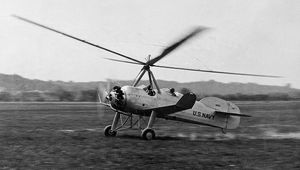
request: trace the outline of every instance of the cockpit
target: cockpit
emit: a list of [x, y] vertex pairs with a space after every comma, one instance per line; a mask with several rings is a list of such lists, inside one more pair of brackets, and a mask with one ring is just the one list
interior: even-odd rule
[[169, 92], [172, 96], [176, 96], [175, 91], [175, 89], [174, 88], [170, 88], [169, 91]]
[[156, 94], [156, 93], [153, 89], [151, 85], [146, 86], [148, 87], [143, 88], [149, 96], [155, 96]]

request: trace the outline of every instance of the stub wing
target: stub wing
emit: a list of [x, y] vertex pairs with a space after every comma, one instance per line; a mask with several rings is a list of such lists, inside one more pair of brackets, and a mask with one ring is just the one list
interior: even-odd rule
[[219, 111], [215, 111], [216, 116], [217, 115], [230, 116], [248, 117], [252, 117], [250, 115], [235, 113], [225, 112]]
[[151, 110], [155, 111], [160, 114], [170, 114], [184, 110], [190, 109], [194, 106], [196, 99], [196, 95], [192, 93], [188, 93], [184, 95], [180, 98], [180, 99], [175, 105], [167, 106], [151, 109]]

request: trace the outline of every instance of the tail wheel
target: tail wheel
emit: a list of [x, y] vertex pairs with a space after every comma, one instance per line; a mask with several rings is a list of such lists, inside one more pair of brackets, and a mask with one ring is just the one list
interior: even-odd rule
[[154, 130], [150, 129], [144, 129], [142, 132], [142, 138], [146, 140], [150, 140], [155, 139], [155, 134]]
[[104, 128], [104, 132], [105, 136], [110, 137], [115, 137], [117, 133], [117, 131], [112, 131], [111, 128], [113, 126], [109, 125]]

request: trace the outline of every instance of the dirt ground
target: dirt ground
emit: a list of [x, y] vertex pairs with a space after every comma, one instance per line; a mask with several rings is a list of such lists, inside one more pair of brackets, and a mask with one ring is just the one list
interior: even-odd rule
[[0, 169], [122, 169], [264, 169], [300, 169], [300, 101], [295, 101], [275, 102], [235, 102], [240, 108], [242, 112], [254, 116], [250, 118], [242, 118], [241, 125], [238, 129], [229, 131], [225, 135], [218, 129], [179, 122], [162, 120], [158, 120], [155, 125], [155, 129], [158, 136], [156, 140], [146, 141], [140, 139], [140, 131], [129, 130], [118, 133], [117, 137], [111, 138], [104, 137], [102, 130], [104, 126], [110, 124], [114, 113], [93, 103], [0, 103]]

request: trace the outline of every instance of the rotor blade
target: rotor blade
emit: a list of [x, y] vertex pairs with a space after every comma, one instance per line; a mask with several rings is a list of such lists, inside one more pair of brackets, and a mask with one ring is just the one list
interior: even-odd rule
[[11, 15], [14, 17], [21, 20], [34, 25], [44, 28], [57, 33], [65, 36], [76, 40], [84, 43], [95, 47], [106, 51], [120, 56], [130, 60], [134, 61], [138, 63], [144, 64], [144, 62], [140, 61], [135, 59], [122, 54], [106, 48], [92, 43], [87, 41], [73, 36], [62, 32], [46, 26], [35, 22], [30, 20], [16, 15]]
[[163, 51], [160, 55], [154, 58], [147, 62], [148, 65], [152, 65], [160, 60], [171, 52], [177, 48], [189, 39], [193, 37], [199, 33], [204, 31], [208, 29], [209, 28], [203, 27], [198, 27], [189, 34], [183, 38], [173, 44], [165, 49]]
[[144, 64], [140, 63], [128, 61], [121, 60], [109, 58], [103, 58], [108, 60], [115, 61], [125, 63], [134, 64], [138, 65], [142, 65]]
[[282, 78], [281, 76], [265, 75], [254, 74], [240, 73], [230, 72], [218, 71], [210, 70], [194, 69], [187, 68], [177, 67], [166, 66], [158, 65], [153, 65], [153, 67], [166, 68], [171, 69], [184, 70], [191, 71], [206, 72], [210, 73], [227, 74], [233, 75], [250, 76], [262, 77], [277, 78]]

